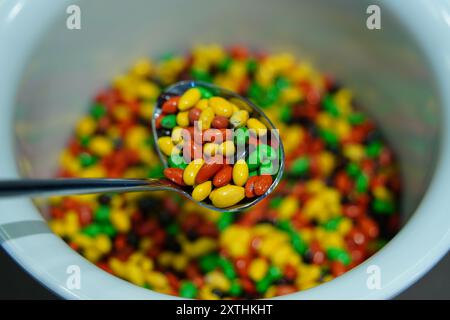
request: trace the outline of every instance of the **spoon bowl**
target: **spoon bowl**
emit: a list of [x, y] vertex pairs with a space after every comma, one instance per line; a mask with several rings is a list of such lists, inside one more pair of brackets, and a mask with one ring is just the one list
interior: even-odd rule
[[258, 118], [267, 128], [271, 133], [271, 139], [278, 141], [278, 158], [279, 164], [278, 171], [271, 185], [265, 193], [248, 201], [243, 201], [233, 206], [224, 208], [219, 208], [213, 205], [203, 201], [197, 201], [193, 199], [191, 195], [187, 190], [188, 189], [174, 184], [174, 190], [189, 199], [198, 203], [202, 206], [216, 211], [225, 212], [235, 212], [243, 210], [256, 204], [268, 196], [275, 188], [281, 180], [284, 170], [285, 155], [282, 143], [278, 131], [270, 120], [261, 109], [249, 100], [233, 92], [214, 85], [209, 83], [198, 81], [182, 81], [168, 87], [158, 98], [154, 110], [152, 121], [152, 128], [155, 145], [158, 155], [164, 167], [169, 169], [169, 165], [166, 157], [158, 147], [158, 138], [161, 137], [157, 129], [156, 120], [161, 116], [163, 103], [173, 96], [181, 96], [186, 91], [191, 88], [198, 87], [206, 88], [216, 96], [222, 97], [238, 105], [241, 109], [245, 109]]

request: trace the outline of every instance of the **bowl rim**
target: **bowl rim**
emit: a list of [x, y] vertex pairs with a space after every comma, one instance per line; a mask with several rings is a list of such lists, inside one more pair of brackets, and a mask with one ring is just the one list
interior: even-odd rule
[[[432, 267], [450, 248], [450, 201], [446, 191], [447, 183], [450, 179], [450, 125], [444, 125], [441, 134], [441, 148], [435, 172], [427, 191], [418, 208], [405, 226], [383, 249], [357, 267], [332, 281], [310, 289], [274, 299], [380, 299], [391, 298], [410, 285]], [[46, 223], [29, 199], [9, 199], [0, 201], [0, 244], [21, 267], [53, 292], [66, 299], [181, 299], [176, 297], [158, 293], [134, 285], [109, 274], [88, 261], [69, 247], [65, 242], [51, 232]], [[51, 0], [32, 1], [20, 0], [5, 0], [0, 5], [0, 43], [8, 43], [0, 52], [0, 113], [0, 136], [4, 150], [13, 150], [13, 131], [12, 126], [14, 98], [25, 63], [32, 49], [58, 13], [74, 2], [70, 0], [55, 1]], [[450, 124], [450, 91], [446, 90], [450, 85], [450, 42], [441, 40], [450, 34], [450, 2], [432, 3], [425, 0], [418, 0], [415, 5], [405, 6], [398, 0], [380, 0], [380, 5], [390, 11], [411, 32], [430, 63], [430, 68], [436, 80], [442, 104], [443, 124]], [[19, 177], [12, 151], [0, 159], [0, 177], [5, 178]], [[382, 284], [380, 289], [370, 290], [366, 284], [369, 273], [369, 266], [382, 266]], [[81, 269], [82, 287], [69, 289], [67, 281], [71, 274], [67, 268], [74, 265]], [[409, 241], [415, 250], [406, 250], [404, 241]], [[433, 221], [427, 218], [427, 211], [432, 211], [434, 215]], [[434, 231], [427, 233], [428, 228]]]

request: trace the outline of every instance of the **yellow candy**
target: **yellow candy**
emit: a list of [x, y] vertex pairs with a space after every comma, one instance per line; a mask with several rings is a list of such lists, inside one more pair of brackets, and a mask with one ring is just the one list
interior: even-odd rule
[[324, 151], [320, 153], [318, 158], [318, 162], [321, 172], [325, 175], [329, 175], [333, 169], [335, 164], [335, 159], [333, 155], [329, 152]]
[[112, 246], [110, 238], [107, 236], [102, 234], [97, 236], [94, 241], [94, 245], [98, 251], [104, 254], [108, 253], [111, 249]]
[[96, 262], [100, 259], [102, 255], [100, 251], [93, 247], [90, 247], [83, 251], [83, 253], [84, 257], [88, 259], [90, 261], [95, 263]]
[[234, 184], [238, 186], [243, 186], [247, 182], [249, 175], [249, 171], [248, 166], [245, 160], [241, 159], [236, 162], [236, 163], [233, 168], [232, 175]]
[[199, 89], [197, 88], [189, 88], [180, 98], [178, 104], [178, 108], [180, 111], [184, 111], [189, 109], [193, 107], [199, 101], [201, 97], [201, 93]]
[[198, 201], [202, 201], [208, 197], [211, 192], [212, 188], [212, 183], [211, 181], [207, 181], [205, 182], [200, 184], [195, 187], [192, 193], [192, 196], [194, 200]]
[[211, 128], [211, 124], [214, 118], [215, 114], [212, 108], [208, 107], [209, 108], [206, 108], [200, 113], [199, 120], [198, 119], [200, 126], [201, 124], [201, 129], [205, 130]]
[[89, 144], [89, 149], [95, 154], [100, 156], [104, 156], [108, 155], [113, 151], [114, 147], [114, 146], [111, 140], [105, 137], [99, 136], [93, 137]]
[[160, 137], [158, 140], [158, 146], [162, 153], [166, 155], [166, 156], [170, 156], [172, 153], [174, 146], [174, 145], [172, 142], [172, 141], [171, 137], [166, 136], [164, 137]]
[[145, 128], [141, 126], [137, 126], [132, 128], [127, 132], [127, 133], [125, 137], [125, 145], [130, 148], [133, 149], [138, 149], [142, 147], [145, 143], [145, 142], [148, 137], [148, 129]]
[[173, 143], [177, 144], [183, 141], [183, 134], [185, 129], [184, 129], [180, 127], [175, 127], [172, 131], [171, 138], [173, 142]]
[[201, 110], [205, 110], [209, 105], [208, 99], [203, 99], [199, 100], [196, 104], [195, 107]]
[[224, 208], [232, 206], [236, 204], [242, 200], [245, 196], [245, 190], [243, 187], [232, 185], [227, 185], [216, 189], [211, 192], [209, 197], [215, 207], [220, 208]]
[[288, 219], [292, 217], [296, 212], [297, 211], [299, 206], [298, 201], [295, 197], [291, 196], [289, 196], [282, 200], [281, 204], [279, 208], [279, 212], [278, 214], [280, 219]]
[[183, 173], [183, 180], [186, 185], [194, 186], [195, 182], [195, 178], [196, 178], [198, 172], [202, 166], [205, 160], [201, 159], [196, 159], [192, 161], [191, 161], [185, 169]]
[[203, 153], [205, 157], [207, 157], [214, 156], [219, 150], [219, 145], [214, 143], [205, 143], [203, 146]]
[[179, 112], [176, 117], [176, 119], [177, 125], [184, 128], [189, 126], [189, 119], [188, 112], [186, 111], [184, 112]]
[[221, 290], [225, 292], [229, 290], [231, 285], [230, 281], [226, 278], [222, 272], [218, 271], [212, 271], [207, 274], [206, 278], [206, 282], [212, 286], [213, 287]]
[[276, 266], [281, 267], [285, 266], [289, 261], [291, 256], [298, 256], [289, 246], [285, 245], [277, 248], [272, 257], [272, 261]]
[[282, 102], [290, 104], [297, 102], [303, 99], [303, 95], [301, 91], [296, 87], [289, 87], [284, 89], [283, 89], [281, 93], [281, 98]]
[[146, 272], [147, 272], [153, 269], [153, 261], [151, 259], [144, 257], [143, 257], [140, 262], [141, 269]]
[[49, 226], [52, 231], [59, 236], [64, 236], [65, 234], [65, 229], [63, 224], [62, 221], [56, 220], [52, 220], [49, 222]]
[[151, 103], [143, 103], [140, 105], [139, 114], [139, 115], [145, 119], [149, 120], [152, 118], [154, 109], [154, 105]]
[[69, 211], [65, 214], [67, 215], [64, 218], [64, 230], [66, 235], [70, 236], [74, 235], [79, 232], [80, 226], [78, 216], [76, 212], [74, 211]]
[[134, 264], [128, 263], [125, 270], [125, 278], [126, 278], [131, 282], [139, 286], [143, 286], [145, 283], [145, 279], [144, 274], [140, 268]]
[[265, 291], [264, 298], [268, 299], [271, 298], [272, 298], [276, 296], [277, 290], [276, 286], [270, 286], [266, 292]]
[[351, 160], [355, 162], [359, 162], [360, 161], [364, 158], [365, 154], [365, 150], [363, 146], [359, 144], [348, 144], [344, 146], [343, 151], [344, 155]]
[[129, 231], [131, 226], [129, 217], [126, 215], [125, 211], [124, 211], [120, 209], [113, 209], [110, 215], [110, 220], [114, 227], [120, 232], [127, 232]]
[[210, 285], [205, 285], [201, 287], [199, 291], [199, 298], [203, 300], [217, 300], [220, 298], [212, 292], [212, 289]]
[[147, 283], [152, 287], [157, 289], [161, 289], [165, 288], [169, 285], [168, 281], [166, 277], [163, 273], [154, 271], [156, 272], [150, 272], [146, 274], [145, 278]]
[[392, 194], [386, 187], [382, 186], [378, 186], [374, 188], [373, 193], [376, 199], [377, 198], [383, 200], [391, 200], [392, 198]]
[[185, 270], [187, 265], [189, 262], [188, 258], [184, 255], [180, 254], [178, 255], [177, 255], [173, 258], [172, 265], [175, 270], [180, 272]]
[[116, 258], [113, 258], [109, 259], [109, 266], [113, 272], [119, 276], [119, 277], [123, 277], [125, 273], [125, 263]]
[[230, 121], [231, 125], [235, 128], [239, 128], [246, 125], [247, 122], [249, 118], [249, 114], [248, 111], [244, 110], [240, 110], [235, 112], [234, 112], [230, 119]]
[[148, 76], [150, 75], [153, 69], [153, 66], [150, 60], [146, 58], [142, 58], [135, 63], [131, 70], [131, 72], [135, 75], [139, 77], [143, 77]]
[[166, 267], [171, 265], [173, 261], [174, 257], [174, 255], [173, 253], [168, 251], [163, 251], [165, 252], [160, 253], [158, 257], [157, 256], [158, 262], [159, 264]]
[[93, 134], [95, 130], [97, 125], [95, 120], [91, 117], [87, 116], [87, 117], [82, 118], [78, 123], [76, 127], [76, 134], [81, 137], [85, 136], [89, 136]]
[[268, 268], [268, 264], [266, 260], [261, 258], [258, 258], [253, 260], [249, 267], [249, 276], [252, 280], [257, 281], [263, 279], [267, 272]]
[[79, 173], [79, 177], [82, 178], [102, 178], [106, 176], [105, 170], [102, 166], [98, 165], [96, 165], [85, 169]]
[[221, 97], [213, 97], [209, 99], [209, 106], [213, 109], [215, 114], [219, 116], [223, 116], [229, 118], [232, 116], [233, 112], [233, 106], [230, 102], [225, 99]]
[[139, 83], [136, 89], [137, 89], [137, 93], [139, 97], [148, 100], [152, 101], [156, 100], [156, 99], [160, 93], [160, 90], [158, 86], [157, 86], [153, 83], [146, 82], [143, 82]]
[[125, 120], [129, 118], [131, 113], [130, 114], [130, 109], [125, 105], [117, 105], [114, 110], [113, 113], [114, 117], [118, 120], [121, 121]]
[[347, 218], [343, 218], [341, 222], [340, 222], [338, 227], [337, 232], [343, 236], [347, 235], [350, 230], [352, 229], [353, 225], [353, 224], [351, 220]]
[[[80, 247], [82, 248], [86, 248], [92, 245], [93, 241], [94, 240], [90, 237], [84, 234], [80, 233], [77, 234], [73, 236], [75, 237], [72, 238], [72, 242], [76, 244]], [[50, 222], [54, 222], [56, 221], [52, 221]]]
[[267, 131], [267, 128], [262, 122], [255, 118], [249, 118], [247, 122], [247, 126], [250, 130], [254, 130], [259, 136], [263, 136], [266, 135]]
[[218, 149], [219, 153], [223, 155], [228, 157], [234, 155], [234, 154], [236, 150], [234, 143], [231, 141], [226, 141], [220, 144]]

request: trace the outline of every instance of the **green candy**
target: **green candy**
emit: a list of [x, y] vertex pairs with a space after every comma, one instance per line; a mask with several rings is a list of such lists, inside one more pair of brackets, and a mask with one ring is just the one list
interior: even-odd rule
[[250, 74], [254, 73], [257, 69], [258, 67], [258, 63], [257, 61], [253, 59], [249, 59], [247, 62], [247, 70]]
[[347, 165], [346, 170], [347, 174], [351, 177], [355, 177], [359, 175], [361, 171], [358, 165], [352, 162]]
[[338, 138], [336, 134], [328, 130], [322, 130], [321, 133], [320, 132], [322, 138], [323, 138], [327, 145], [334, 147], [336, 147], [338, 144], [339, 143]]
[[84, 137], [80, 137], [80, 142], [81, 146], [86, 147], [88, 147], [91, 138], [88, 136], [82, 136]]
[[237, 146], [243, 146], [247, 144], [249, 139], [249, 132], [247, 127], [242, 127], [234, 131], [234, 140]]
[[299, 254], [304, 255], [308, 249], [308, 245], [306, 243], [301, 237], [298, 233], [294, 232], [292, 233], [291, 234], [291, 239], [292, 245], [295, 251], [297, 251]]
[[223, 212], [217, 223], [217, 226], [220, 231], [221, 231], [225, 230], [228, 226], [232, 224], [234, 220], [234, 217], [232, 213]]
[[178, 224], [173, 223], [169, 225], [168, 225], [166, 229], [167, 233], [170, 235], [175, 235], [179, 233], [180, 229]]
[[101, 222], [109, 222], [110, 212], [110, 208], [107, 206], [100, 206], [95, 210], [94, 215], [94, 217], [96, 221]]
[[191, 75], [194, 79], [195, 80], [207, 82], [212, 82], [212, 78], [210, 74], [207, 72], [203, 70], [199, 69], [195, 69], [191, 70]]
[[263, 89], [260, 85], [255, 82], [252, 82], [249, 87], [248, 92], [248, 96], [253, 99], [258, 101], [263, 93]]
[[240, 296], [242, 292], [242, 288], [238, 281], [233, 281], [230, 288], [229, 292], [231, 296], [235, 297]]
[[87, 235], [91, 237], [94, 237], [101, 233], [102, 229], [100, 225], [96, 223], [93, 223], [85, 227], [82, 231], [82, 233]]
[[101, 233], [105, 234], [112, 238], [113, 237], [117, 234], [117, 231], [112, 224], [108, 223], [107, 224], [103, 224], [101, 227]]
[[269, 276], [265, 276], [264, 278], [259, 281], [256, 282], [256, 288], [257, 292], [261, 293], [265, 293], [268, 289], [270, 286], [272, 282], [272, 280]]
[[271, 278], [273, 280], [271, 281], [277, 280], [283, 277], [283, 274], [281, 270], [277, 267], [272, 265], [273, 266], [270, 266], [268, 271], [267, 276]]
[[218, 65], [218, 67], [221, 72], [225, 72], [229, 69], [232, 62], [233, 61], [231, 57], [225, 57]]
[[284, 89], [290, 86], [291, 82], [286, 78], [282, 76], [279, 76], [275, 81], [275, 85], [279, 90]]
[[342, 263], [347, 266], [351, 263], [351, 258], [349, 254], [346, 250], [338, 248], [333, 247], [328, 249], [327, 248], [326, 252], [329, 259], [333, 261], [338, 261]]
[[93, 118], [97, 120], [104, 116], [106, 113], [106, 109], [104, 105], [99, 103], [94, 103], [91, 108], [90, 113]]
[[383, 145], [381, 142], [377, 141], [375, 142], [373, 142], [366, 147], [366, 153], [368, 157], [374, 158], [378, 157], [383, 147]]
[[218, 254], [211, 254], [203, 256], [199, 260], [199, 265], [203, 272], [209, 272], [213, 270], [218, 266], [219, 258], [217, 255]]
[[213, 97], [213, 93], [208, 89], [204, 87], [198, 87], [199, 90], [201, 94], [201, 97], [205, 99], [209, 99], [209, 98]]
[[329, 219], [323, 226], [325, 230], [330, 231], [336, 231], [339, 225], [342, 220], [342, 217], [334, 217], [336, 218]]
[[275, 163], [276, 160], [265, 160], [261, 165], [258, 170], [259, 175], [275, 175], [278, 171], [278, 167]]
[[84, 168], [93, 165], [98, 161], [97, 157], [85, 152], [84, 152], [79, 155], [79, 159], [80, 163]]
[[309, 171], [310, 165], [310, 160], [306, 157], [301, 157], [299, 158], [298, 158], [293, 162], [289, 171], [289, 173], [293, 174], [295, 176], [301, 176], [305, 174]]
[[282, 107], [281, 106], [279, 114], [280, 120], [284, 122], [285, 123], [289, 123], [292, 118], [292, 113], [293, 109], [288, 105], [286, 105]]
[[163, 166], [158, 164], [150, 169], [148, 173], [148, 178], [156, 178], [154, 179], [160, 178], [164, 178], [164, 173], [163, 175], [164, 168]]
[[187, 166], [187, 164], [182, 155], [178, 154], [171, 154], [171, 155], [168, 159], [168, 161], [169, 167], [174, 168], [178, 168], [185, 169]]
[[173, 129], [176, 125], [176, 115], [173, 114], [164, 116], [161, 122], [161, 126], [164, 128], [169, 129]]
[[365, 116], [363, 114], [359, 113], [353, 113], [348, 116], [348, 120], [351, 125], [358, 125], [364, 122], [365, 120]]
[[322, 102], [324, 109], [334, 117], [338, 117], [340, 113], [338, 108], [332, 96], [326, 96], [323, 100]]
[[395, 210], [395, 206], [393, 202], [391, 201], [384, 200], [378, 199], [374, 199], [372, 203], [372, 207], [375, 212], [379, 214], [384, 214], [389, 215], [393, 214]]
[[361, 173], [361, 174], [357, 176], [355, 183], [356, 190], [361, 193], [362, 193], [366, 192], [369, 186], [369, 179], [365, 174]]
[[275, 86], [272, 86], [265, 90], [261, 88], [261, 90], [257, 97], [255, 97], [255, 99], [260, 107], [265, 108], [275, 103], [278, 99], [280, 94], [280, 90]]
[[290, 221], [288, 220], [279, 220], [277, 223], [277, 227], [282, 230], [290, 233], [295, 231]]
[[223, 257], [220, 257], [218, 263], [222, 269], [226, 277], [231, 280], [235, 279], [236, 277], [237, 276], [232, 263], [230, 261]]
[[254, 170], [249, 172], [249, 177], [256, 176], [258, 176], [258, 170]]
[[269, 203], [269, 207], [272, 209], [274, 209], [278, 208], [281, 204], [281, 203], [283, 200], [283, 198], [281, 197], [275, 197], [271, 199]]
[[194, 283], [193, 283], [189, 281], [184, 281], [181, 285], [179, 291], [180, 296], [186, 298], [195, 298], [197, 295], [197, 288]]
[[270, 146], [266, 144], [259, 144], [253, 152], [251, 152], [249, 156], [248, 161], [249, 170], [252, 171], [258, 169], [261, 165], [263, 163], [267, 160], [275, 160], [277, 159], [277, 155], [275, 150]]

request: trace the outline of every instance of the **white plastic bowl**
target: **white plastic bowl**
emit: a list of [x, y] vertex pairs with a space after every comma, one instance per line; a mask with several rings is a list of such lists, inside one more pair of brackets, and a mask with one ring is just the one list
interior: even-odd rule
[[[447, 252], [450, 245], [450, 130], [450, 5], [448, 1], [417, 0], [413, 1], [393, 0], [377, 1], [382, 10], [382, 30], [372, 31], [365, 28], [367, 1], [230, 0], [224, 1], [199, 0], [147, 1], [98, 0], [94, 1], [54, 0], [29, 1], [21, 0], [2, 0], [0, 4], [0, 143], [2, 150], [0, 157], [0, 178], [49, 176], [56, 165], [57, 153], [68, 136], [76, 118], [84, 112], [90, 96], [116, 74], [123, 71], [135, 58], [148, 55], [153, 56], [169, 50], [184, 50], [194, 42], [244, 43], [273, 50], [286, 49], [310, 60], [323, 70], [334, 74], [357, 92], [357, 97], [366, 109], [380, 124], [396, 151], [402, 164], [405, 189], [403, 227], [396, 237], [378, 253], [361, 265], [335, 280], [312, 289], [282, 297], [292, 299], [390, 298], [413, 283], [428, 270]], [[139, 299], [174, 298], [134, 286], [99, 269], [72, 250], [59, 238], [50, 232], [43, 218], [30, 200], [24, 199], [0, 200], [0, 244], [23, 268], [53, 291], [64, 298], [103, 299]], [[82, 30], [66, 30], [67, 6], [76, 3], [81, 7]], [[81, 268], [81, 289], [66, 288], [67, 269], [72, 264]], [[381, 271], [381, 290], [367, 288], [367, 267], [377, 265]]]

